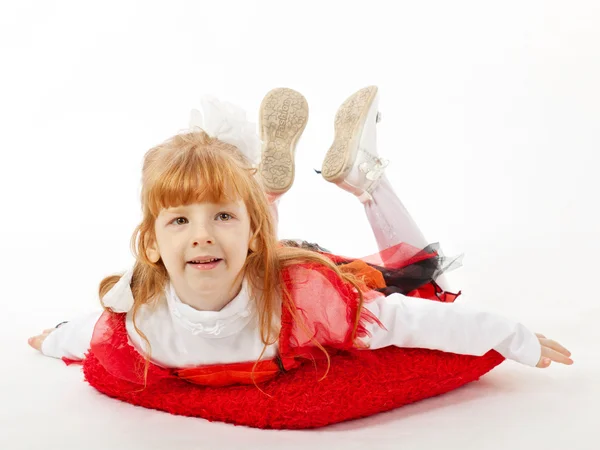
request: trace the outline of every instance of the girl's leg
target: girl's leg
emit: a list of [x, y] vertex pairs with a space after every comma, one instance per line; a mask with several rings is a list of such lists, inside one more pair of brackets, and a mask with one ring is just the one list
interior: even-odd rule
[[[341, 106], [336, 114], [335, 139], [323, 161], [322, 174], [326, 180], [355, 195], [365, 206], [365, 210], [380, 251], [403, 242], [422, 250], [429, 245], [423, 234], [403, 204], [395, 193], [384, 172], [388, 162], [378, 156], [376, 125], [380, 120], [378, 108], [378, 87], [370, 86], [353, 93]], [[448, 289], [448, 282], [441, 276], [435, 279], [444, 290]]]
[[[371, 198], [363, 203], [367, 217], [372, 229], [380, 251], [403, 242], [418, 248], [425, 248], [429, 243], [412, 217], [395, 192], [386, 176], [383, 174], [377, 185], [370, 194]], [[446, 291], [451, 291], [447, 278], [442, 274], [436, 280], [439, 286]]]
[[403, 242], [419, 248], [424, 248], [429, 244], [421, 231], [403, 204], [394, 191], [387, 177], [383, 175], [378, 184], [371, 194], [372, 199], [364, 203], [365, 211], [378, 245], [380, 251]]
[[275, 196], [269, 195], [267, 192], [267, 196], [269, 200], [269, 205], [271, 214], [273, 218], [274, 225], [276, 234], [278, 237], [278, 220], [279, 216], [278, 212], [278, 208], [280, 200], [280, 196]]

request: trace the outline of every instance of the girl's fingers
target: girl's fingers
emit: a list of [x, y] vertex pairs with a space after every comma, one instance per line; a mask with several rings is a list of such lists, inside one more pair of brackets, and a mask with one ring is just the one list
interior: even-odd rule
[[51, 328], [43, 331], [42, 334], [32, 337], [28, 339], [28, 344], [35, 349], [41, 352], [41, 348], [44, 341], [48, 335], [54, 331], [55, 331], [55, 328]]
[[539, 361], [536, 367], [541, 368], [546, 368], [550, 366], [551, 364], [551, 359], [546, 357], [542, 356]]
[[539, 333], [535, 333], [535, 335], [539, 338], [544, 338], [544, 339], [546, 338], [545, 335]]
[[540, 343], [544, 346], [548, 347], [566, 356], [571, 356], [571, 352], [557, 342], [553, 340], [549, 339], [541, 338]]
[[561, 353], [553, 349], [548, 347], [542, 346], [542, 351], [541, 353], [543, 362], [544, 358], [548, 358], [553, 361], [568, 365], [573, 364], [573, 361], [569, 358]]
[[28, 344], [35, 349], [39, 351], [41, 351], [41, 347], [42, 343], [46, 336], [40, 335], [39, 336], [35, 336], [28, 339]]

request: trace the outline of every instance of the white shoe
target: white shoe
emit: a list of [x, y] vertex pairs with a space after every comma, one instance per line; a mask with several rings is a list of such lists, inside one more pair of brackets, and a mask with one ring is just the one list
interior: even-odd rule
[[378, 88], [374, 86], [369, 86], [358, 91], [351, 96], [339, 107], [335, 119], [335, 133], [334, 142], [325, 156], [322, 167], [322, 176], [328, 181], [355, 195], [364, 203], [372, 199], [371, 195], [389, 162], [379, 157], [377, 151], [377, 145], [376, 124], [380, 121]]
[[293, 183], [295, 171], [294, 167], [295, 147], [308, 121], [308, 104], [305, 98], [298, 92], [288, 88], [276, 88], [266, 94], [260, 106], [259, 119], [260, 137], [263, 143], [262, 148], [261, 160], [258, 170], [258, 175], [268, 196], [273, 199], [288, 191]]

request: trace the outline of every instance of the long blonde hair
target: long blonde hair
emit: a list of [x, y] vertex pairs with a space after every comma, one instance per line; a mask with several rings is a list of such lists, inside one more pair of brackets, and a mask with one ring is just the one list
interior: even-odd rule
[[[154, 263], [148, 259], [146, 248], [155, 240], [154, 226], [156, 218], [162, 209], [204, 201], [217, 202], [236, 196], [244, 201], [250, 218], [251, 230], [255, 244], [249, 252], [240, 276], [246, 275], [252, 292], [261, 292], [253, 297], [256, 303], [261, 337], [264, 346], [259, 361], [268, 346], [276, 342], [278, 338], [278, 324], [274, 323], [275, 312], [283, 306], [289, 310], [295, 319], [299, 319], [282, 281], [282, 269], [293, 264], [310, 262], [329, 267], [342, 279], [355, 287], [359, 294], [359, 312], [363, 301], [361, 282], [348, 273], [342, 273], [332, 261], [316, 252], [300, 248], [280, 246], [277, 240], [275, 226], [264, 189], [255, 175], [256, 171], [236, 147], [209, 136], [202, 131], [176, 135], [146, 152], [143, 164], [141, 202], [143, 217], [141, 223], [136, 227], [131, 239], [131, 249], [136, 259], [131, 285], [134, 301], [132, 312], [134, 327], [147, 345], [146, 364], [143, 376], [146, 380], [151, 354], [151, 347], [147, 338], [136, 325], [136, 316], [142, 305], [151, 304], [161, 296], [169, 280], [167, 271], [162, 261]], [[119, 279], [119, 275], [111, 275], [102, 280], [99, 287], [100, 301]], [[328, 353], [317, 341], [313, 342], [327, 355], [327, 373], [330, 361]], [[358, 326], [358, 313], [353, 328], [353, 337]]]

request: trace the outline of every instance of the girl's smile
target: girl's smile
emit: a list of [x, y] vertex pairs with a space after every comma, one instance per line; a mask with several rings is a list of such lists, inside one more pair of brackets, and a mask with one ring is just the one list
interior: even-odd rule
[[217, 267], [222, 260], [220, 259], [214, 259], [209, 261], [200, 263], [194, 263], [188, 262], [189, 265], [195, 269], [203, 271], [211, 270]]

